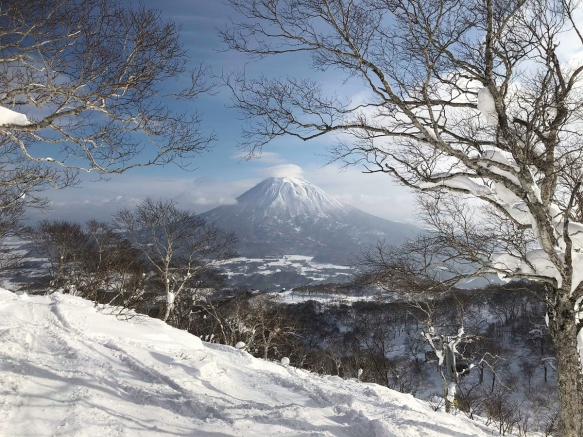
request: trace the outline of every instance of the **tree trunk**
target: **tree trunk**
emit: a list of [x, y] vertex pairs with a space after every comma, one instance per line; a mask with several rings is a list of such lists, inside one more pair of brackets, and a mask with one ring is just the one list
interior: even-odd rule
[[166, 309], [164, 316], [162, 320], [165, 322], [167, 322], [169, 318], [173, 308], [173, 304], [168, 304], [167, 302]]
[[171, 286], [170, 281], [167, 272], [163, 277], [165, 287], [166, 297], [166, 307], [165, 314], [162, 320], [167, 323], [168, 320], [173, 310], [175, 297], [173, 293], [173, 289]]
[[549, 323], [550, 333], [556, 353], [558, 368], [558, 396], [559, 400], [558, 437], [583, 437], [583, 405], [581, 373], [581, 363], [577, 345], [578, 327], [575, 320], [574, 305], [567, 296], [565, 292], [557, 297], [557, 303], [553, 309], [554, 318]]
[[442, 381], [443, 391], [443, 395], [445, 408], [445, 412], [447, 413], [451, 413], [452, 407], [452, 403], [449, 399], [449, 385], [448, 383], [444, 372], [443, 369], [440, 369], [440, 374]]

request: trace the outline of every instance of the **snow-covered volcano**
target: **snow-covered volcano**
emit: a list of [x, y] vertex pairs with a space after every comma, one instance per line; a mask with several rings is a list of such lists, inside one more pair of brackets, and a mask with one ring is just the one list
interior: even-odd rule
[[253, 210], [262, 215], [289, 216], [296, 216], [303, 215], [324, 218], [330, 218], [339, 217], [345, 207], [341, 202], [327, 195], [324, 191], [302, 178], [294, 177], [286, 177], [276, 178], [272, 177], [263, 181], [237, 198], [239, 206], [245, 210]]
[[342, 203], [328, 195], [322, 190], [304, 179], [296, 177], [272, 178], [263, 181], [237, 198], [237, 204], [221, 206], [201, 215], [206, 219], [216, 223], [220, 228], [237, 232], [240, 240], [239, 249], [242, 256], [259, 257], [287, 254], [309, 255], [320, 261], [345, 263], [352, 254], [357, 254], [368, 245], [382, 239], [393, 244], [401, 243], [404, 239], [413, 235], [418, 229], [410, 225], [384, 220]]

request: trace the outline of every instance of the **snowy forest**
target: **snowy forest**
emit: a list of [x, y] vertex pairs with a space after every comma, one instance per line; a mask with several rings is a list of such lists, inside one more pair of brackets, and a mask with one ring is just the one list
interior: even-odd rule
[[[583, 437], [582, 303], [583, 299], [583, 93], [583, 4], [574, 0], [224, 0], [228, 15], [214, 31], [221, 43], [212, 53], [228, 53], [230, 68], [216, 71], [188, 50], [185, 38], [197, 35], [197, 26], [157, 9], [123, 0], [13, 0], [0, 3], [0, 312], [1, 316], [0, 435], [94, 435], [103, 426], [107, 435], [297, 435], [342, 436], [493, 435]], [[229, 129], [208, 129], [204, 110], [214, 98], [236, 114], [241, 125], [233, 155], [242, 163], [306, 142], [332, 166], [353, 169], [408, 189], [407, 203], [416, 204], [415, 225], [393, 223], [348, 206], [301, 178], [271, 177], [226, 204], [197, 215], [179, 195], [127, 197], [111, 216], [85, 222], [41, 217], [59, 205], [49, 197], [57, 189], [83, 199], [89, 177], [96, 186], [134, 172], [147, 187], [150, 172], [197, 170], [197, 161], [221, 148], [220, 139]], [[230, 260], [252, 261], [238, 252], [259, 253], [274, 269], [254, 268], [265, 289], [249, 287], [245, 274], [225, 267]], [[270, 278], [284, 278], [279, 265], [295, 270], [303, 285], [288, 289]], [[279, 76], [274, 65], [283, 58], [289, 71]], [[247, 63], [273, 65], [259, 74]], [[323, 270], [342, 282], [326, 281]]]

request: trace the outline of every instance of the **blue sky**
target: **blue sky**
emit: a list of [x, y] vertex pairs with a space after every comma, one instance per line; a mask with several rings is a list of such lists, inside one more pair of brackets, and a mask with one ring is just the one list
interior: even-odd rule
[[[267, 146], [259, 159], [241, 160], [243, 152], [237, 148], [242, 126], [237, 110], [229, 107], [230, 99], [228, 91], [219, 87], [216, 94], [201, 97], [195, 104], [177, 109], [196, 110], [201, 114], [205, 131], [217, 133], [217, 140], [212, 150], [191, 162], [192, 171], [185, 171], [173, 166], [140, 169], [114, 176], [108, 181], [91, 182], [91, 178], [82, 175], [82, 183], [79, 187], [45, 193], [53, 202], [52, 209], [43, 213], [31, 212], [30, 217], [57, 218], [84, 221], [91, 218], [108, 219], [109, 215], [121, 207], [130, 206], [146, 196], [175, 199], [182, 207], [202, 212], [222, 204], [235, 202], [236, 197], [266, 177], [274, 175], [291, 174], [300, 175], [340, 200], [368, 212], [390, 220], [411, 221], [413, 214], [413, 196], [385, 175], [364, 175], [361, 168], [350, 168], [344, 171], [334, 164], [326, 166], [326, 148], [335, 140], [332, 136], [306, 142], [290, 138], [282, 138]], [[217, 28], [223, 28], [228, 22], [228, 15], [236, 17], [230, 7], [219, 0], [141, 0], [141, 4], [151, 8], [162, 9], [162, 16], [182, 24], [182, 39], [194, 65], [202, 61], [211, 68], [214, 75], [245, 69], [247, 75], [285, 76], [308, 77], [326, 83], [329, 89], [348, 97], [354, 96], [363, 91], [358, 82], [342, 83], [342, 78], [337, 72], [317, 73], [311, 70], [309, 56], [287, 55], [255, 62], [238, 53], [221, 51], [224, 47], [217, 33]], [[137, 1], [125, 0], [129, 4], [138, 5]]]

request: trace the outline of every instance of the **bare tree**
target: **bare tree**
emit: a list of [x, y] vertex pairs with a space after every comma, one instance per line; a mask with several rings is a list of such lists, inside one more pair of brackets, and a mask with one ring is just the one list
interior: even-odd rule
[[123, 172], [134, 167], [148, 165], [162, 165], [173, 162], [184, 166], [186, 160], [208, 148], [212, 136], [203, 135], [198, 115], [178, 112], [171, 107], [179, 100], [189, 101], [208, 89], [204, 82], [205, 67], [190, 69], [187, 55], [179, 40], [180, 26], [171, 21], [162, 19], [159, 11], [144, 8], [128, 9], [118, 0], [10, 0], [0, 3], [0, 208], [23, 201], [30, 205], [45, 206], [37, 192], [51, 185], [60, 188], [74, 184], [79, 171], [96, 173], [100, 175]]
[[397, 327], [395, 323], [391, 323], [391, 314], [387, 312], [383, 311], [380, 308], [373, 312], [359, 314], [354, 321], [353, 329], [361, 347], [370, 362], [370, 372], [374, 374], [375, 381], [390, 388], [398, 389], [394, 383], [396, 370], [395, 361], [389, 357], [394, 354], [397, 347]]
[[37, 252], [47, 260], [48, 271], [51, 278], [50, 286], [56, 288], [62, 288], [74, 295], [78, 294], [77, 289], [81, 282], [81, 263], [89, 248], [89, 237], [84, 231], [81, 225], [63, 220], [43, 220], [35, 227], [31, 228], [27, 231]]
[[165, 312], [162, 320], [167, 321], [171, 315], [176, 301], [184, 289], [188, 287], [195, 275], [225, 259], [234, 256], [236, 239], [234, 233], [227, 233], [207, 222], [190, 211], [177, 208], [173, 201], [157, 201], [147, 198], [139, 203], [134, 210], [123, 209], [114, 216], [115, 223], [126, 233], [132, 244], [142, 252], [150, 266], [162, 281], [165, 298]]
[[35, 227], [27, 228], [26, 232], [30, 237], [38, 255], [46, 258], [51, 287], [63, 289], [69, 293], [93, 300], [96, 304], [101, 303], [118, 306], [120, 310], [135, 309], [148, 297], [143, 292], [146, 269], [140, 252], [122, 235], [106, 223], [90, 220], [84, 228], [80, 224], [64, 221], [54, 221], [44, 220]]
[[[451, 412], [460, 382], [475, 367], [489, 366], [488, 358], [495, 358], [489, 351], [476, 357], [469, 345], [481, 340], [477, 328], [468, 330], [468, 311], [472, 298], [470, 294], [459, 295], [447, 294], [450, 289], [434, 279], [434, 273], [427, 270], [431, 265], [424, 267], [420, 264], [415, 264], [413, 255], [419, 254], [415, 251], [398, 252], [404, 248], [393, 248], [393, 254], [388, 254], [389, 250], [381, 245], [377, 245], [378, 252], [370, 251], [361, 258], [361, 263], [370, 268], [365, 274], [369, 279], [361, 278], [382, 287], [387, 291], [400, 294], [406, 301], [409, 307], [409, 311], [423, 327], [421, 331], [421, 336], [430, 349], [426, 354], [426, 362], [436, 362], [442, 385], [442, 390], [446, 412]], [[422, 245], [417, 246], [412, 241], [410, 245], [416, 249], [428, 249]], [[423, 278], [419, 271], [426, 271], [427, 276]], [[430, 253], [424, 252], [424, 256]]]
[[204, 332], [193, 329], [196, 325], [195, 321], [199, 312], [200, 315], [201, 307], [206, 308], [205, 302], [211, 301], [214, 295], [220, 294], [219, 291], [225, 288], [226, 275], [221, 270], [219, 266], [209, 266], [204, 269], [199, 270], [190, 280], [180, 297], [174, 305], [171, 321], [171, 325], [179, 329], [187, 330], [195, 335], [202, 336]]
[[[289, 317], [282, 306], [270, 300], [269, 296], [258, 296], [250, 302], [250, 317], [254, 324], [255, 334], [255, 344], [261, 352], [260, 356], [267, 360], [274, 348], [282, 343], [286, 343], [291, 338], [296, 336], [297, 329], [297, 321]], [[275, 354], [271, 355], [276, 358]]]
[[473, 340], [473, 336], [467, 336], [462, 324], [453, 335], [446, 335], [447, 329], [437, 326], [434, 319], [434, 305], [418, 302], [418, 306], [426, 316], [426, 322], [427, 330], [422, 332], [423, 337], [425, 338], [437, 360], [438, 369], [442, 384], [442, 389], [445, 405], [445, 410], [449, 413], [454, 402], [460, 379], [468, 373], [474, 365], [473, 363], [469, 364], [463, 361], [458, 362], [459, 359], [463, 357], [458, 349], [461, 343]]
[[88, 242], [82, 254], [81, 270], [82, 274], [82, 281], [79, 285], [84, 298], [92, 299], [97, 303], [102, 303], [119, 307], [121, 310], [136, 309], [143, 301], [145, 297], [143, 291], [145, 279], [146, 266], [139, 250], [133, 247], [126, 238], [106, 223], [91, 220], [86, 225], [85, 231]]
[[583, 66], [580, 60], [565, 56], [561, 45], [583, 46], [583, 34], [575, 18], [581, 13], [580, 1], [570, 0], [228, 0], [246, 19], [228, 26], [221, 34], [230, 48], [258, 57], [288, 53], [310, 53], [315, 70], [337, 69], [346, 78], [360, 78], [363, 88], [358, 103], [325, 93], [321, 84], [309, 79], [248, 79], [241, 75], [227, 76], [226, 81], [233, 91], [235, 104], [250, 121], [244, 137], [250, 152], [258, 152], [268, 141], [286, 134], [306, 140], [333, 132], [348, 134], [354, 141], [338, 142], [332, 153], [349, 163], [363, 162], [369, 172], [384, 172], [406, 186], [419, 191], [465, 194], [490, 207], [489, 220], [498, 237], [487, 251], [473, 249], [478, 239], [464, 240], [465, 234], [453, 235], [459, 260], [475, 267], [472, 274], [493, 273], [543, 282], [546, 286], [549, 329], [557, 354], [559, 374], [559, 415], [557, 436], [582, 436], [583, 406], [581, 361], [577, 349], [577, 335], [582, 326], [578, 313], [583, 291], [581, 283], [583, 267], [583, 195], [581, 191], [583, 143], [581, 137], [583, 116], [580, 89]]
[[[14, 240], [14, 237], [20, 236], [23, 229], [21, 221], [24, 215], [24, 202], [15, 202], [4, 208], [0, 208], [0, 272], [10, 270], [22, 266], [28, 254], [27, 250], [17, 249], [11, 244]], [[0, 204], [3, 202], [0, 199]]]
[[499, 385], [496, 390], [488, 394], [483, 403], [483, 409], [487, 418], [487, 424], [493, 423], [498, 427], [499, 435], [504, 436], [512, 432], [513, 428], [521, 421], [521, 415], [520, 404], [516, 401], [511, 399], [511, 394], [507, 388]]

